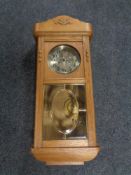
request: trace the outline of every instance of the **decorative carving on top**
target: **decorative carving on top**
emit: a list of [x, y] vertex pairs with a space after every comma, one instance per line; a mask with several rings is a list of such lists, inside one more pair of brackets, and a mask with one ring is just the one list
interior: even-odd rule
[[89, 37], [93, 36], [92, 35], [92, 25], [89, 23], [84, 22], [69, 16], [64, 15], [62, 16], [58, 16], [51, 19], [45, 20], [47, 21], [40, 22], [35, 24], [35, 36], [43, 36], [45, 32], [49, 32], [53, 33], [58, 32], [68, 32], [66, 33], [71, 32], [69, 33], [74, 32], [72, 33], [77, 32], [86, 32]]
[[70, 17], [69, 17], [64, 16], [59, 18], [54, 19], [54, 23], [57, 24], [63, 25], [72, 24], [72, 21]]

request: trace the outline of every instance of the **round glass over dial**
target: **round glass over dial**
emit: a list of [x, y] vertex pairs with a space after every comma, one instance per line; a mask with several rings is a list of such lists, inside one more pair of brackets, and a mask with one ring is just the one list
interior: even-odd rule
[[56, 72], [59, 73], [65, 74], [70, 73], [77, 69], [79, 67], [80, 63], [80, 56], [78, 52], [74, 47], [67, 45], [60, 45], [55, 47], [49, 52], [48, 59], [48, 63], [49, 67], [51, 70]]

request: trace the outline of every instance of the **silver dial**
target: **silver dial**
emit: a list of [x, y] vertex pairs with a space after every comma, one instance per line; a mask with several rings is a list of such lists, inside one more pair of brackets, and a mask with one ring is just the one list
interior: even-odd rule
[[59, 73], [65, 74], [70, 73], [77, 69], [79, 67], [80, 63], [80, 56], [77, 50], [71, 46], [67, 45], [61, 45], [57, 46], [50, 51], [48, 57], [48, 65], [51, 70]]

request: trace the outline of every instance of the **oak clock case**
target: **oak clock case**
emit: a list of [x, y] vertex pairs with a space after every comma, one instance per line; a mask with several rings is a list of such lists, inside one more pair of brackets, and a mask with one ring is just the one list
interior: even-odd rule
[[37, 57], [37, 66], [36, 89], [36, 96], [35, 119], [34, 142], [32, 152], [35, 157], [49, 165], [83, 165], [85, 161], [93, 160], [97, 156], [99, 149], [96, 142], [95, 119], [94, 103], [93, 94], [92, 77], [90, 55], [90, 41], [92, 34], [92, 27], [90, 23], [83, 22], [68, 16], [59, 16], [41, 23], [36, 23], [35, 28], [35, 35], [37, 39], [38, 46]]

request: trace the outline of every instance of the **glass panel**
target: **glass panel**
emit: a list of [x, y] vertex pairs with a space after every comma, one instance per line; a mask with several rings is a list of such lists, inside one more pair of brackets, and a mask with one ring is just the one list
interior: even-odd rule
[[71, 139], [82, 139], [86, 138], [86, 117], [87, 113], [86, 110], [85, 89], [85, 85], [76, 85], [60, 84], [58, 85], [45, 85], [44, 88], [44, 101], [43, 122], [43, 139], [46, 140], [52, 140]]
[[71, 91], [70, 91], [66, 89], [62, 89], [58, 90], [52, 99], [51, 107], [50, 112], [51, 117], [53, 121], [55, 129], [61, 133], [66, 134], [68, 134], [72, 132], [76, 126], [78, 122], [78, 118], [79, 108], [77, 100]]

